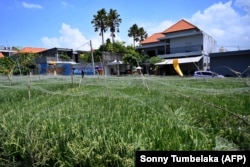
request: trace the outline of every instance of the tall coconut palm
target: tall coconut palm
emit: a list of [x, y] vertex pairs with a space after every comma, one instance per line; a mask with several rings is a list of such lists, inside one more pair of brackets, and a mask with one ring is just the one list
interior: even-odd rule
[[147, 32], [145, 31], [143, 27], [140, 27], [138, 31], [139, 40], [140, 42], [146, 39], [148, 36]]
[[98, 35], [102, 36], [102, 44], [104, 44], [104, 34], [107, 30], [108, 26], [108, 18], [106, 10], [103, 7], [101, 10], [97, 11], [97, 14], [93, 16], [93, 20], [91, 21], [91, 25], [92, 23], [95, 29], [95, 32], [98, 32], [100, 29], [100, 34]]
[[133, 37], [133, 44], [135, 48], [135, 42], [138, 42], [139, 40], [139, 38], [138, 33], [139, 29], [137, 25], [138, 24], [133, 24], [131, 28], [130, 26], [130, 29], [128, 31], [128, 35], [129, 37]]
[[122, 21], [122, 20], [116, 10], [110, 9], [110, 10], [108, 14], [108, 26], [110, 30], [111, 33], [112, 43], [114, 43], [115, 33], [115, 32], [119, 32], [119, 28], [120, 24]]

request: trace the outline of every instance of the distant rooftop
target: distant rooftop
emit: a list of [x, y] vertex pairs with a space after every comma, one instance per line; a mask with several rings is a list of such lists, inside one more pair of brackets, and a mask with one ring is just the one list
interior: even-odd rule
[[39, 48], [29, 47], [25, 47], [23, 48], [20, 50], [19, 49], [19, 53], [37, 53], [41, 52], [48, 49], [43, 48]]
[[159, 38], [165, 37], [166, 34], [180, 31], [195, 29], [197, 29], [199, 28], [194, 25], [183, 19], [182, 19], [176, 23], [168, 28], [162, 32], [156, 33], [147, 38], [139, 44], [146, 44], [150, 43], [159, 42]]
[[143, 41], [140, 43], [143, 44], [157, 42], [159, 41], [158, 38], [161, 38], [165, 36], [163, 33], [156, 33], [147, 38]]
[[197, 29], [199, 28], [195, 26], [187, 21], [183, 19], [179, 21], [175, 24], [171, 26], [162, 32], [165, 33], [163, 34], [170, 33], [180, 31], [188, 30], [193, 29]]
[[0, 58], [4, 57], [5, 56], [1, 53], [3, 52], [0, 52]]

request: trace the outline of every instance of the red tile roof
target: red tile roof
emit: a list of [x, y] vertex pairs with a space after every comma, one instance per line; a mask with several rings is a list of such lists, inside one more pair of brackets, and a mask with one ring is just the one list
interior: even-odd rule
[[180, 31], [192, 29], [197, 29], [199, 28], [195, 26], [187, 21], [183, 19], [179, 21], [162, 32], [165, 33], [170, 33]]
[[182, 19], [176, 23], [168, 28], [162, 32], [158, 33], [156, 33], [147, 38], [139, 44], [144, 44], [156, 42], [160, 41], [158, 39], [158, 38], [165, 37], [165, 34], [175, 32], [187, 30], [193, 29], [197, 29], [199, 28], [195, 26], [187, 21], [183, 19]]
[[5, 56], [1, 53], [3, 52], [0, 52], [0, 58], [4, 57]]
[[37, 48], [29, 47], [26, 47], [22, 48], [20, 51], [19, 49], [19, 53], [37, 53], [48, 49], [42, 48]]
[[157, 42], [160, 41], [157, 39], [165, 36], [163, 33], [156, 33], [147, 38], [139, 44], [143, 44]]

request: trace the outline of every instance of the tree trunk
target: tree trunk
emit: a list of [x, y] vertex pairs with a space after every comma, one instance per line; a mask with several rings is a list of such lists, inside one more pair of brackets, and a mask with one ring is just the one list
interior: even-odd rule
[[104, 45], [104, 34], [102, 30], [101, 34], [102, 38], [102, 45]]
[[7, 75], [8, 79], [10, 83], [10, 85], [12, 85], [12, 81], [13, 71], [11, 70]]

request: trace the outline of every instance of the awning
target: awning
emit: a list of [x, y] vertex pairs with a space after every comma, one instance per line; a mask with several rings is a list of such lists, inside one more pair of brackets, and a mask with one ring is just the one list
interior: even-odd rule
[[52, 65], [61, 64], [78, 64], [76, 62], [70, 61], [48, 61], [47, 63]]
[[135, 68], [137, 69], [135, 70], [141, 70], [143, 68], [139, 66]]
[[[174, 58], [177, 59], [178, 59], [178, 63], [180, 64], [185, 63], [190, 63], [199, 62], [202, 57], [203, 56], [197, 56], [199, 57], [194, 57], [180, 58]], [[162, 65], [173, 64], [173, 61], [174, 59], [166, 59], [162, 62], [157, 63], [154, 65]]]

